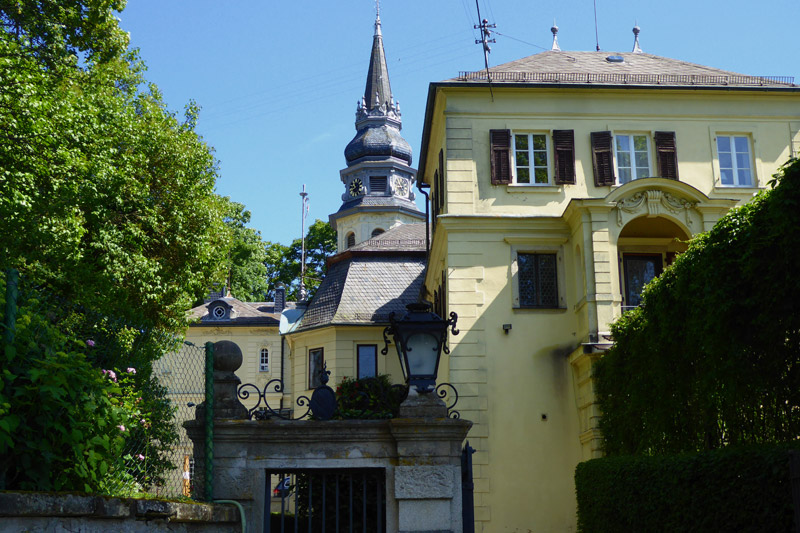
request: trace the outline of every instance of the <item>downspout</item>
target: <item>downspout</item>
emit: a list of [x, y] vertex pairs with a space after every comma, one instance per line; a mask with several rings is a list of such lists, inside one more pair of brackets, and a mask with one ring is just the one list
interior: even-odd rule
[[425, 209], [426, 231], [426, 255], [425, 266], [423, 276], [423, 282], [420, 289], [420, 295], [419, 297], [420, 301], [424, 301], [425, 289], [425, 283], [427, 276], [429, 266], [430, 256], [430, 207], [429, 209], [430, 199], [429, 194], [422, 188], [424, 186], [430, 189], [430, 185], [425, 184], [418, 180], [417, 185], [419, 192], [425, 196]]
[[586, 295], [589, 342], [599, 342], [599, 329], [597, 309], [597, 290], [595, 277], [594, 252], [593, 245], [591, 213], [583, 212], [581, 218], [583, 233], [584, 265], [584, 270], [586, 273]]
[[[285, 391], [284, 376], [285, 349], [285, 336], [281, 334], [281, 350], [280, 355], [281, 361], [280, 378], [280, 382], [283, 388], [283, 391]], [[282, 410], [283, 408], [283, 395], [282, 393], [279, 403], [279, 409]]]

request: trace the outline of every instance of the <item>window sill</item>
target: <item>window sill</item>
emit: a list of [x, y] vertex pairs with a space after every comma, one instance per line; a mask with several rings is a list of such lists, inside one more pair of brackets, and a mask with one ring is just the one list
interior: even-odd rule
[[525, 312], [523, 313], [532, 312], [558, 313], [563, 313], [567, 311], [567, 307], [512, 307], [513, 312]]
[[714, 192], [734, 193], [738, 194], [747, 195], [753, 195], [765, 189], [765, 187], [757, 186], [743, 186], [727, 185], [715, 184], [713, 188]]
[[506, 184], [507, 192], [516, 193], [521, 193], [534, 191], [549, 192], [557, 192], [561, 190], [561, 186], [557, 185], [540, 185], [518, 184]]

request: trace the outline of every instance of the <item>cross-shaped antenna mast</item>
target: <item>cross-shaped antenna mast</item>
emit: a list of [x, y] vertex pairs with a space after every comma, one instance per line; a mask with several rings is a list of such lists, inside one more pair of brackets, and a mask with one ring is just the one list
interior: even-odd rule
[[493, 94], [491, 86], [491, 79], [489, 69], [489, 63], [488, 59], [491, 49], [488, 43], [496, 43], [496, 39], [491, 38], [491, 29], [496, 28], [496, 24], [489, 24], [488, 19], [482, 19], [480, 13], [479, 0], [476, 0], [476, 6], [479, 20], [479, 24], [473, 26], [474, 29], [481, 29], [481, 38], [476, 40], [475, 39], [475, 44], [482, 44], [484, 55], [486, 72], [490, 90], [493, 100]]

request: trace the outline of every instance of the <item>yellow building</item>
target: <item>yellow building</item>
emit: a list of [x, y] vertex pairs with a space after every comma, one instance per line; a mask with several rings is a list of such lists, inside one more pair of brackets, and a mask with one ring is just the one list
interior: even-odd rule
[[710, 228], [730, 208], [746, 201], [766, 186], [774, 171], [800, 148], [800, 88], [790, 80], [750, 77], [640, 52], [637, 41], [634, 53], [548, 51], [506, 64], [430, 85], [419, 165], [420, 183], [431, 192], [433, 236], [425, 283], [427, 297], [441, 310], [458, 312], [460, 335], [451, 338], [451, 355], [443, 361], [439, 378], [458, 387], [460, 415], [474, 422], [469, 441], [478, 450], [474, 457], [477, 531], [574, 531], [576, 527], [573, 473], [578, 462], [599, 456], [598, 412], [592, 401], [591, 363], [610, 345], [609, 326], [628, 306], [638, 305], [641, 288], [682, 251], [688, 237]]
[[[281, 380], [288, 385], [291, 381], [285, 378], [288, 370], [288, 348], [284, 339], [279, 332], [281, 316], [284, 311], [292, 312], [295, 308], [295, 302], [285, 302], [285, 288], [281, 286], [275, 288], [275, 302], [243, 302], [233, 297], [229, 292], [225, 295], [218, 293], [190, 311], [191, 324], [186, 335], [186, 341], [198, 346], [223, 340], [235, 342], [243, 352], [243, 365], [235, 372], [243, 384], [252, 384], [246, 390], [250, 396], [241, 402], [249, 409], [264, 407], [263, 401], [259, 406], [256, 389], [263, 391], [272, 380]], [[273, 410], [290, 408], [290, 387], [275, 389], [274, 384], [267, 389], [265, 398]]]

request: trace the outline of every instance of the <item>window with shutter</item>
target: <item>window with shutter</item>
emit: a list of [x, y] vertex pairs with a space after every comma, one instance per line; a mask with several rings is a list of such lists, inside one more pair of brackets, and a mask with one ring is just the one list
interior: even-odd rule
[[491, 183], [494, 185], [511, 183], [511, 134], [510, 130], [490, 130], [491, 158]]
[[351, 232], [347, 234], [346, 239], [346, 247], [349, 248], [354, 246], [355, 244], [355, 233]]
[[575, 184], [575, 163], [574, 140], [574, 130], [554, 130], [552, 134], [555, 153], [555, 184]]
[[612, 136], [610, 131], [592, 132], [591, 137], [592, 153], [595, 185], [600, 186], [606, 186], [615, 184], [614, 167], [612, 156]]
[[655, 142], [659, 177], [674, 179], [679, 179], [676, 149], [676, 140], [674, 132], [655, 132], [654, 137]]

